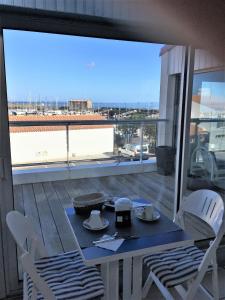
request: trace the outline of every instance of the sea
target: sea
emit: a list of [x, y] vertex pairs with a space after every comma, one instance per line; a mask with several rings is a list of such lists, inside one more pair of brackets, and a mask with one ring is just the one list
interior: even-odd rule
[[93, 102], [93, 106], [95, 109], [107, 107], [105, 108], [113, 108], [130, 109], [158, 109], [159, 107], [159, 102], [155, 102], [126, 102], [125, 103], [119, 102]]

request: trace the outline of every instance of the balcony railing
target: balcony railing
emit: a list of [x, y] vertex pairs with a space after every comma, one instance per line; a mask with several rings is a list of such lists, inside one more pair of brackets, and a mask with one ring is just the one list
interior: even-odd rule
[[167, 119], [156, 119], [130, 120], [65, 120], [61, 121], [57, 120], [46, 121], [42, 120], [34, 121], [20, 121], [18, 120], [9, 122], [10, 128], [11, 149], [12, 157], [12, 165], [14, 168], [19, 167], [26, 168], [40, 165], [65, 164], [68, 166], [73, 166], [92, 163], [99, 164], [110, 162], [120, 164], [120, 162], [133, 160], [141, 162], [144, 160], [150, 159], [155, 156], [155, 148], [157, 144], [158, 130], [159, 124], [166, 124]]

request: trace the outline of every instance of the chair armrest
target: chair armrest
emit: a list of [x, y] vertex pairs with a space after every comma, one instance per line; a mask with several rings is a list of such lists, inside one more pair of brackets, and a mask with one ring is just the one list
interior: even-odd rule
[[41, 277], [37, 272], [36, 266], [35, 265], [31, 256], [27, 251], [26, 253], [25, 253], [21, 256], [21, 260], [23, 268], [23, 269], [30, 277], [32, 281], [34, 286], [33, 289], [36, 289], [35, 293], [38, 290], [43, 295], [45, 299], [52, 300], [56, 300], [56, 298], [46, 282]]

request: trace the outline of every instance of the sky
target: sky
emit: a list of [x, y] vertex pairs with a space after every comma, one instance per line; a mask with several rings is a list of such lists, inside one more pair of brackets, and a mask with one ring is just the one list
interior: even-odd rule
[[155, 44], [112, 40], [52, 34], [30, 32], [9, 30], [4, 30], [4, 42], [7, 86], [8, 99], [16, 101], [66, 101], [72, 99], [91, 99], [95, 102], [159, 102], [160, 81], [161, 61], [159, 54], [163, 45]]

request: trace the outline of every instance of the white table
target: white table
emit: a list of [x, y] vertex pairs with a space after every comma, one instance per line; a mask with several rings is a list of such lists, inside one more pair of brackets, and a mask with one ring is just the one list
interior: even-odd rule
[[[145, 255], [182, 246], [192, 245], [193, 241], [185, 232], [162, 215], [161, 219], [157, 222], [166, 222], [166, 226], [164, 231], [159, 232], [149, 235], [145, 232], [138, 238], [125, 240], [118, 250], [116, 252], [104, 249], [94, 246], [90, 246], [80, 250], [86, 264], [86, 265], [91, 266], [100, 265], [101, 273], [105, 287], [105, 294], [104, 299], [109, 300], [119, 300], [119, 281], [122, 280], [123, 284], [123, 300], [142, 300], [142, 260]], [[84, 233], [80, 236], [79, 226], [75, 225], [73, 221], [77, 217], [72, 208], [70, 209], [66, 209], [66, 215], [69, 223], [74, 234], [74, 237], [79, 245], [79, 235], [81, 240]], [[119, 268], [119, 262], [121, 262], [123, 267], [123, 275], [120, 279]], [[168, 231], [168, 222], [171, 222], [171, 231]], [[94, 236], [92, 240], [97, 240]]]

